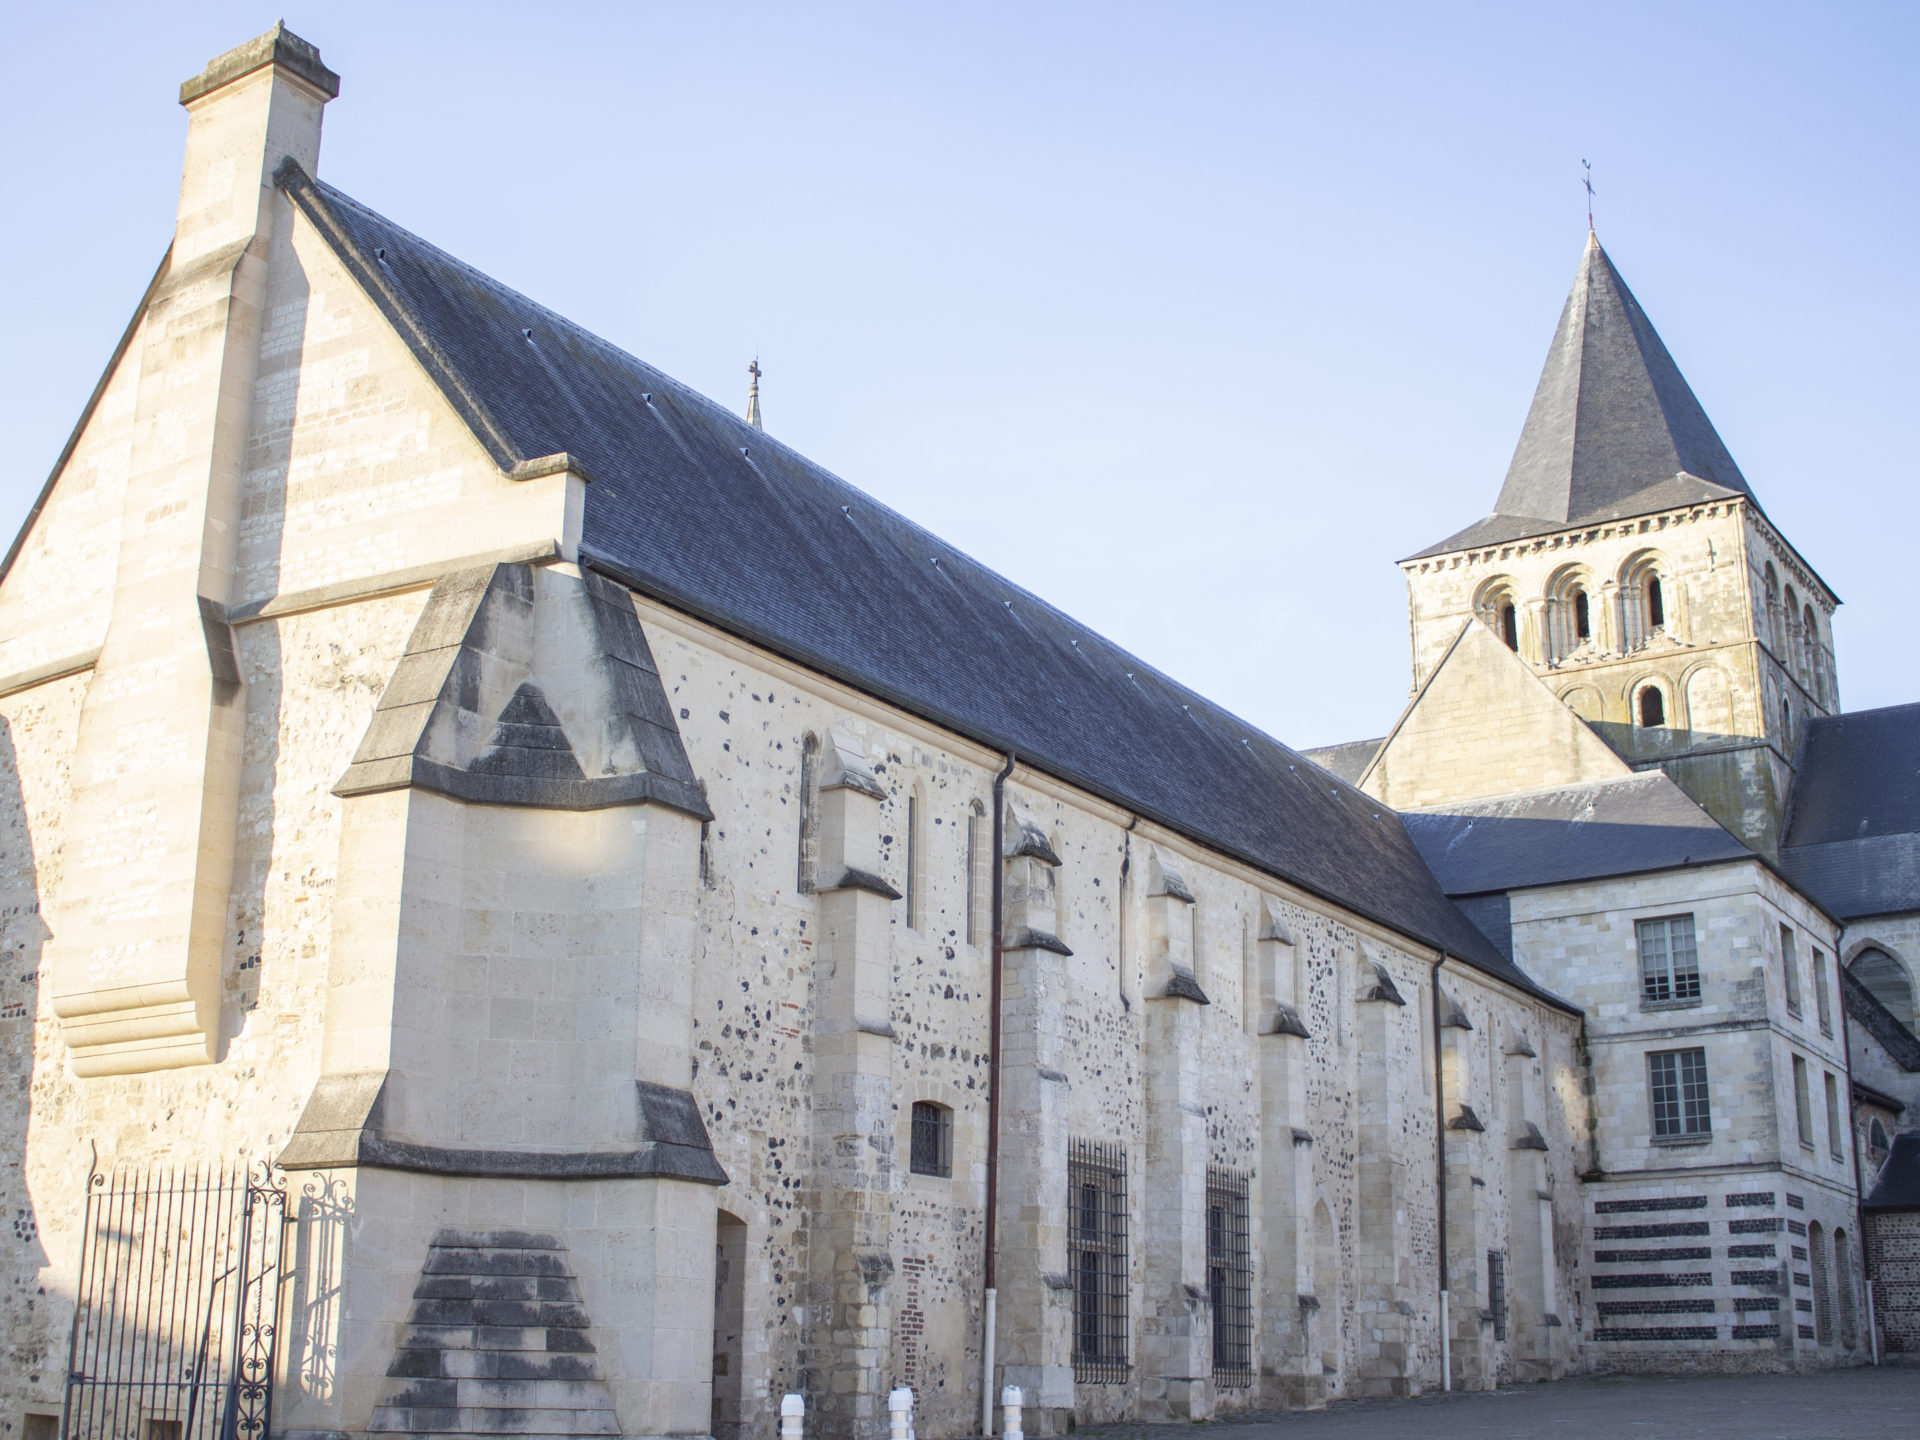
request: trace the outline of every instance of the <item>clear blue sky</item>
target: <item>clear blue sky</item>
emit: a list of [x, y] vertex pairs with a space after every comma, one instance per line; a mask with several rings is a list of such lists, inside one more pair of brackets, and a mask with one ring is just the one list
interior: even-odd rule
[[[1843, 698], [1850, 709], [1920, 699], [1914, 622], [1916, 299], [1911, 255], [1920, 9], [1911, 5], [1309, 6], [1212, 4], [400, 5], [314, 4], [285, 16], [344, 78], [327, 116], [320, 172], [356, 198], [713, 396], [743, 406], [746, 362], [759, 351], [770, 432], [1296, 746], [1384, 733], [1409, 683], [1404, 585], [1392, 563], [1491, 508], [1585, 237], [1580, 159], [1594, 161], [1598, 229], [1772, 517], [1846, 602], [1835, 623]], [[203, 0], [191, 6], [6, 6], [6, 317], [0, 343], [0, 529], [23, 518], [170, 236], [184, 127], [177, 83], [277, 18], [260, 8]]]

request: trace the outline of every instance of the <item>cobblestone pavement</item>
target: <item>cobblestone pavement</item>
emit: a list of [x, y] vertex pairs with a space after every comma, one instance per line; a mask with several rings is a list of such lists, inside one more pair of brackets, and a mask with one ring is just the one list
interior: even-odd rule
[[[1920, 1440], [1920, 1367], [1889, 1366], [1812, 1374], [1689, 1378], [1623, 1377], [1572, 1380], [1486, 1392], [1435, 1394], [1408, 1400], [1343, 1401], [1316, 1412], [1274, 1412], [1233, 1417], [1198, 1429], [1232, 1431], [1232, 1440], [1360, 1440], [1395, 1440], [1405, 1436], [1427, 1440], [1725, 1440]], [[1082, 1432], [1091, 1440], [1169, 1440], [1170, 1427], [1109, 1426]]]

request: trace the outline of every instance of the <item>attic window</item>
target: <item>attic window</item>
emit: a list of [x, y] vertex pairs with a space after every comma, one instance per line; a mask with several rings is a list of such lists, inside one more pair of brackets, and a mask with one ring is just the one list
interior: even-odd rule
[[1641, 690], [1639, 697], [1639, 717], [1641, 726], [1645, 728], [1663, 727], [1666, 723], [1663, 692], [1656, 686], [1650, 685]]

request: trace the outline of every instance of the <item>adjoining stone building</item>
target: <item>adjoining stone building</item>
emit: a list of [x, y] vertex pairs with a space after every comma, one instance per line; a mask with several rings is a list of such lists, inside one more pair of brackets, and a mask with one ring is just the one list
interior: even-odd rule
[[[1024, 1388], [1030, 1428], [1420, 1390], [1442, 1384], [1455, 1319], [1457, 1380], [1576, 1369], [1577, 1134], [1584, 1125], [1576, 1007], [1529, 980], [1446, 898], [1396, 814], [927, 534], [735, 416], [316, 180], [322, 111], [339, 87], [314, 48], [278, 27], [186, 83], [187, 147], [176, 236], [0, 577], [9, 1054], [22, 1088], [0, 1114], [15, 1235], [0, 1283], [6, 1425], [90, 1435], [456, 1433], [771, 1436], [783, 1391], [806, 1395], [815, 1434], [874, 1436], [892, 1386], [916, 1390], [920, 1434], [977, 1433], [1004, 1383]], [[231, 1166], [265, 1163], [234, 1230], [180, 1219]]]
[[[1772, 865], [1798, 728], [1838, 706], [1824, 628], [1833, 597], [1772, 531], [1604, 255], [1591, 247], [1500, 516], [1411, 562], [1420, 696], [1390, 740], [1310, 760], [1207, 702], [712, 402], [465, 265], [317, 179], [321, 115], [339, 87], [313, 47], [278, 27], [194, 77], [177, 233], [0, 575], [0, 940], [14, 957], [0, 1016], [19, 1098], [0, 1109], [14, 1237], [0, 1274], [0, 1424], [102, 1437], [471, 1433], [772, 1436], [783, 1392], [806, 1395], [813, 1434], [873, 1437], [893, 1386], [914, 1388], [921, 1434], [979, 1434], [1003, 1384], [1022, 1388], [1038, 1432], [1655, 1362], [1625, 1334], [1631, 1267], [1696, 1264], [1624, 1226], [1707, 1222], [1708, 1274], [1674, 1354], [1700, 1367], [1843, 1363], [1861, 1352], [1836, 1289], [1836, 1337], [1802, 1334], [1798, 1300], [1850, 1280], [1846, 1126], [1822, 1128], [1827, 1079], [1851, 1080], [1829, 1001], [1840, 928]], [[238, 1165], [257, 1167], [229, 1269], [185, 1265], [169, 1200]], [[1557, 444], [1596, 372], [1627, 415]], [[1705, 476], [1626, 487], [1592, 457], [1605, 449]], [[1620, 729], [1652, 688], [1693, 739]], [[1497, 719], [1516, 743], [1498, 756], [1472, 726]], [[1589, 572], [1539, 568], [1572, 544]], [[1672, 423], [1647, 450], [1649, 403]], [[1674, 916], [1694, 918], [1691, 973]]]

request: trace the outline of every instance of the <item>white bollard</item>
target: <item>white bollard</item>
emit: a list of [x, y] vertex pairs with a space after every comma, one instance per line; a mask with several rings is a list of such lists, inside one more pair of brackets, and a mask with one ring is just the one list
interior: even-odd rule
[[1003, 1418], [1003, 1440], [1024, 1440], [1022, 1420], [1022, 1408], [1023, 1396], [1020, 1387], [1010, 1385], [1003, 1388], [1002, 1396]]
[[914, 1397], [911, 1388], [899, 1387], [889, 1393], [888, 1404], [890, 1415], [890, 1440], [913, 1440], [912, 1414]]
[[805, 1404], [802, 1394], [789, 1393], [784, 1396], [781, 1405], [781, 1419], [780, 1430], [781, 1440], [803, 1440]]

